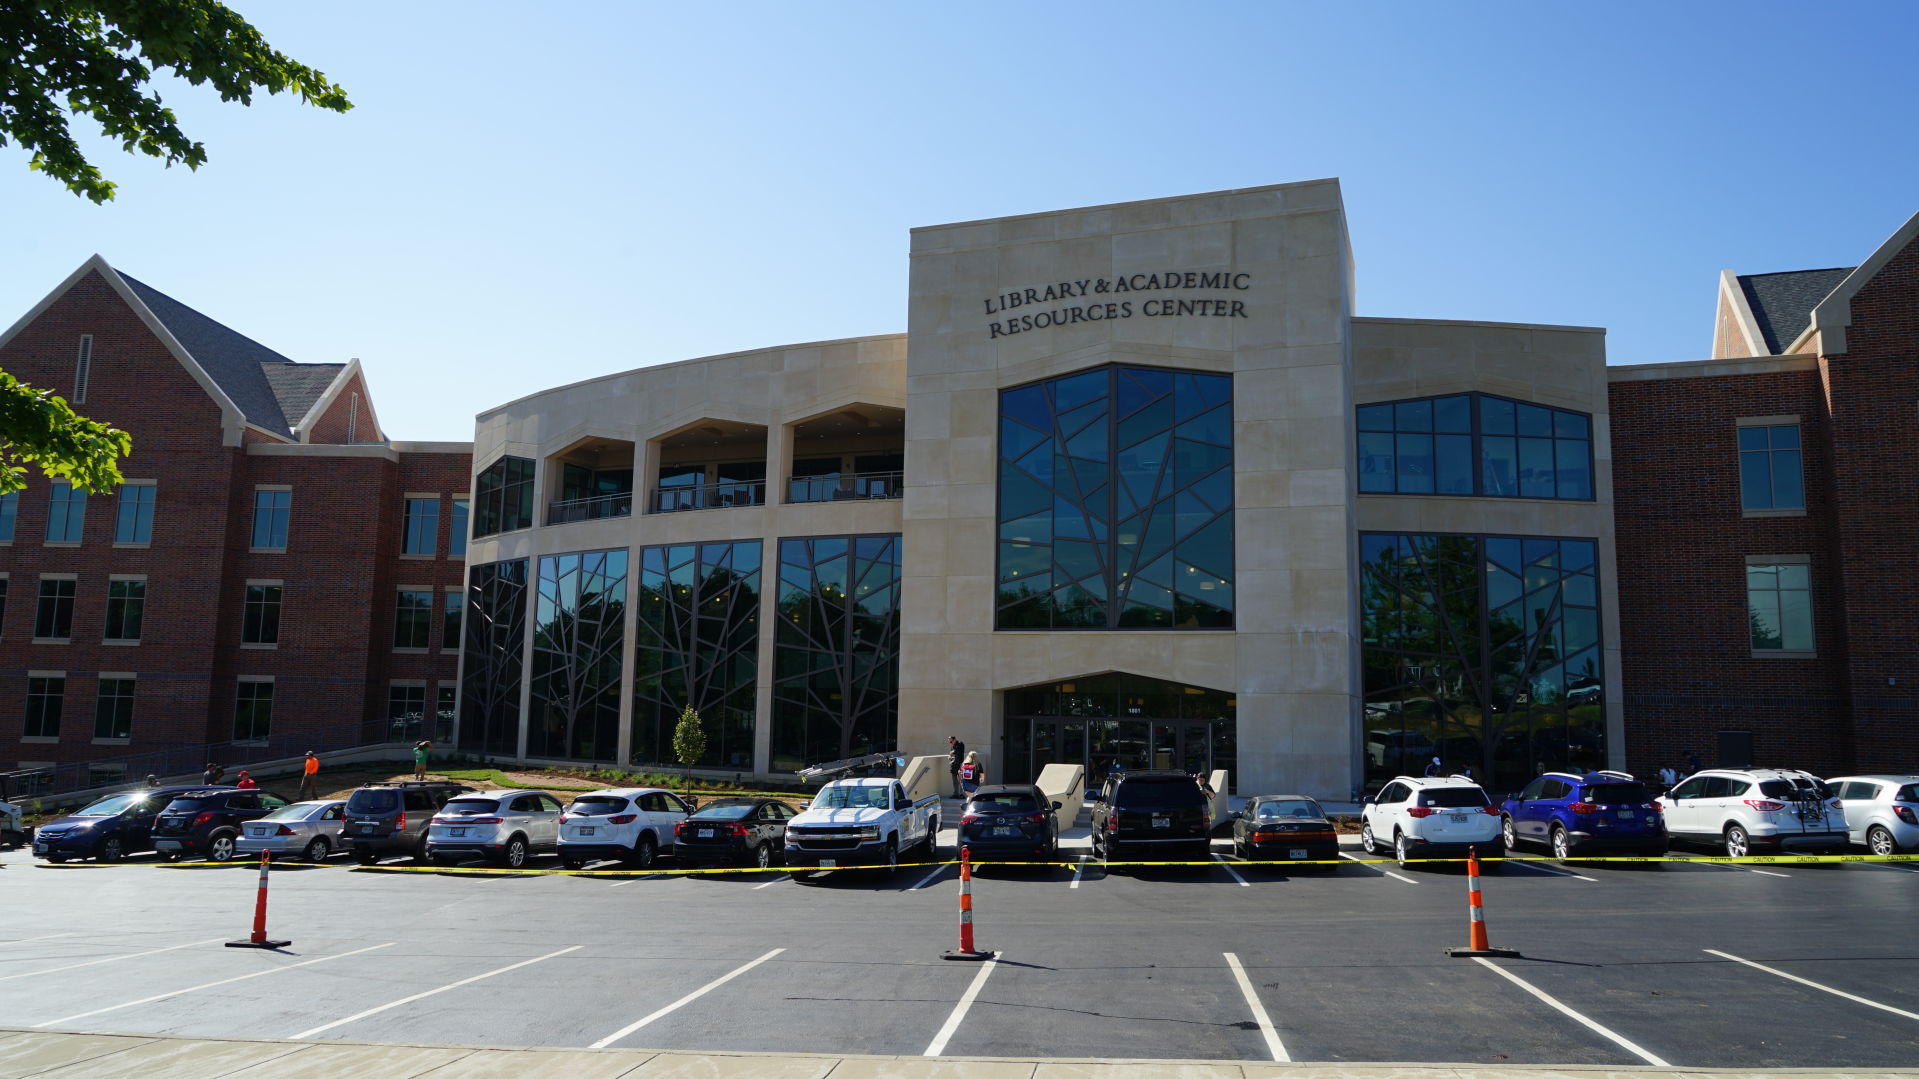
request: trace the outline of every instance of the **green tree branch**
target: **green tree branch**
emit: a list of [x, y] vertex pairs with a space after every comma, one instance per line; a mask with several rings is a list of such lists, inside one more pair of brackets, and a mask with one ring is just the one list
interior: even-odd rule
[[128, 433], [76, 414], [65, 400], [51, 392], [27, 385], [0, 370], [0, 495], [25, 488], [28, 465], [37, 465], [47, 477], [66, 480], [75, 487], [97, 494], [111, 493], [123, 483], [118, 460], [131, 453], [132, 443]]

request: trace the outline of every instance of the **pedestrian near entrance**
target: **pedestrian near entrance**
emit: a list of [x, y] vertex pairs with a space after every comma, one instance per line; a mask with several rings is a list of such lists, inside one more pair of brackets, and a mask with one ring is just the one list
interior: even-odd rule
[[1436, 777], [1440, 777], [1443, 773], [1443, 768], [1442, 759], [1438, 757], [1434, 757], [1429, 765], [1425, 769], [1424, 776], [1429, 778]]
[[257, 789], [257, 784], [252, 778], [248, 770], [243, 769], [239, 772], [235, 786], [239, 789]]
[[319, 762], [314, 752], [310, 750], [306, 752], [303, 764], [303, 772], [297, 800], [307, 800], [317, 798], [317, 773], [319, 769]]
[[968, 751], [959, 770], [960, 786], [969, 797], [984, 783], [984, 769], [980, 762], [976, 751]]
[[949, 736], [949, 771], [952, 781], [952, 791], [956, 796], [961, 793], [960, 780], [960, 770], [967, 752], [964, 743], [953, 736]]
[[224, 768], [216, 763], [209, 762], [203, 773], [203, 783], [208, 786], [217, 785], [224, 774]]
[[414, 764], [414, 779], [425, 780], [426, 772], [426, 767], [433, 744], [427, 739], [416, 742], [413, 750]]
[[1665, 789], [1669, 790], [1679, 782], [1681, 774], [1678, 768], [1669, 764], [1658, 771], [1660, 782]]

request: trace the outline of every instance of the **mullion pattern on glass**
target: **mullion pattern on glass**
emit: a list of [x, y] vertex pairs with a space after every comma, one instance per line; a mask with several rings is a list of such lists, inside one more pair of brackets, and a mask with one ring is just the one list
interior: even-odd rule
[[23, 737], [44, 738], [58, 738], [62, 717], [65, 687], [65, 677], [29, 677], [28, 682], [27, 706], [22, 729]]
[[780, 548], [773, 703], [772, 766], [777, 771], [897, 747], [900, 627], [901, 541], [897, 534], [781, 539]]
[[233, 741], [265, 741], [270, 737], [274, 683], [244, 681], [237, 683]]
[[473, 495], [473, 537], [479, 537], [531, 527], [533, 520], [533, 494], [535, 467], [533, 460], [508, 455], [501, 458], [477, 475]]
[[115, 543], [149, 543], [151, 539], [151, 528], [155, 502], [156, 489], [153, 485], [124, 485], [120, 490], [120, 498], [116, 523]]
[[1814, 648], [1810, 593], [1810, 577], [1808, 564], [1788, 564], [1747, 565], [1747, 586], [1751, 648], [1756, 651], [1811, 652]]
[[1586, 414], [1476, 393], [1358, 406], [1358, 488], [1361, 493], [1434, 494], [1584, 500], [1593, 498], [1590, 419]]
[[122, 580], [109, 582], [106, 616], [105, 640], [139, 641], [142, 633], [145, 581]]
[[517, 754], [520, 718], [520, 692], [524, 669], [524, 642], [528, 561], [518, 559], [470, 567], [464, 628], [465, 635], [459, 748], [495, 754]]
[[620, 549], [547, 556], [540, 559], [533, 646], [532, 716], [528, 728], [528, 755], [611, 762], [617, 760], [628, 553]]
[[77, 543], [83, 539], [87, 492], [73, 487], [68, 482], [56, 482], [51, 484], [46, 536], [47, 542]]
[[260, 549], [284, 549], [287, 545], [290, 511], [291, 491], [256, 491], [252, 543], [252, 547]]
[[43, 579], [40, 583], [39, 601], [37, 606], [34, 638], [49, 640], [70, 638], [76, 582], [71, 579]]
[[1798, 425], [1742, 426], [1738, 431], [1742, 510], [1804, 509], [1804, 499], [1800, 431]]
[[94, 737], [104, 739], [130, 739], [134, 700], [135, 679], [103, 678], [98, 681]]
[[754, 748], [762, 546], [756, 541], [643, 547], [637, 603], [632, 756], [633, 763], [673, 763], [672, 734], [683, 709], [690, 706], [699, 712], [708, 743], [701, 764], [719, 767], [752, 767]]
[[1233, 604], [1231, 384], [1227, 376], [1134, 367], [1105, 367], [1002, 392], [999, 458], [1000, 531], [997, 629], [1231, 628]]
[[424, 686], [390, 686], [388, 709], [388, 740], [395, 742], [416, 741], [428, 735], [423, 734], [426, 690]]
[[1549, 767], [1603, 765], [1604, 729], [1595, 548], [1593, 541], [1495, 537], [1364, 534], [1362, 538], [1362, 616], [1367, 768], [1370, 780], [1422, 771], [1434, 756], [1450, 771], [1468, 768], [1497, 782], [1516, 784]]

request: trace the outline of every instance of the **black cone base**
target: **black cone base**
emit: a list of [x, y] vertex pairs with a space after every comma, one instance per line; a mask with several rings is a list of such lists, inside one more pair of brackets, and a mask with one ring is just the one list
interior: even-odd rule
[[290, 946], [291, 940], [266, 939], [256, 942], [250, 939], [244, 939], [225, 942], [225, 947], [234, 948], [247, 948], [278, 949]]
[[1446, 954], [1451, 957], [1500, 957], [1517, 958], [1522, 957], [1520, 952], [1512, 949], [1496, 948], [1479, 949], [1463, 948], [1445, 948]]
[[954, 950], [942, 953], [941, 958], [945, 960], [966, 961], [979, 961], [994, 958], [997, 953], [976, 951], [969, 952]]

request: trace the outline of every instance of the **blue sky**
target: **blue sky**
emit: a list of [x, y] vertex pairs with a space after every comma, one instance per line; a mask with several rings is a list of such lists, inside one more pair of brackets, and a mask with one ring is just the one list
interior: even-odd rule
[[1856, 264], [1919, 208], [1919, 140], [1913, 140], [1919, 7], [1908, 2], [1512, 4], [1318, 3], [723, 4], [237, 3], [274, 45], [341, 82], [358, 107], [342, 116], [263, 96], [245, 110], [191, 86], [162, 90], [211, 161], [196, 173], [124, 155], [77, 122], [120, 197], [102, 208], [29, 171], [18, 147], [0, 148], [0, 325], [12, 322], [91, 253], [299, 361], [364, 360], [384, 426], [395, 439], [467, 440], [475, 412], [547, 387], [623, 369], [746, 348], [904, 330], [909, 227], [1337, 175], [1342, 180], [1357, 262], [1359, 314], [1604, 325], [1615, 364], [1707, 357], [1717, 275]]

